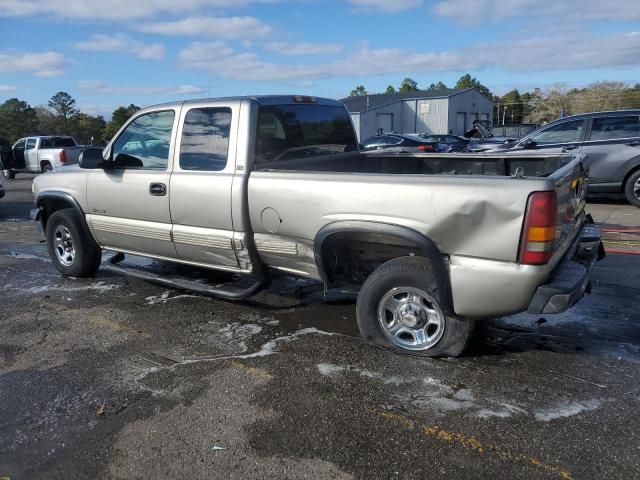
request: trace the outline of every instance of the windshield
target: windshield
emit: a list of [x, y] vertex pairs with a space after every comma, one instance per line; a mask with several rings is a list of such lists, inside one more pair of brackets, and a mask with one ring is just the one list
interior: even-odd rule
[[344, 107], [309, 104], [294, 104], [292, 105], [262, 106], [259, 110], [255, 157], [255, 164], [262, 167], [281, 161], [338, 154], [357, 150], [357, 142], [350, 118]]

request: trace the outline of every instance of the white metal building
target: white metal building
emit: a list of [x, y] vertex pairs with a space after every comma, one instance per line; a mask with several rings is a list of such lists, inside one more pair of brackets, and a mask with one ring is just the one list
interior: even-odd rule
[[440, 134], [450, 134], [461, 135], [471, 128], [473, 120], [487, 121], [491, 125], [493, 121], [493, 102], [473, 88], [461, 89], [438, 90], [391, 94], [383, 94], [349, 97], [341, 100], [349, 110], [359, 141], [382, 132]]

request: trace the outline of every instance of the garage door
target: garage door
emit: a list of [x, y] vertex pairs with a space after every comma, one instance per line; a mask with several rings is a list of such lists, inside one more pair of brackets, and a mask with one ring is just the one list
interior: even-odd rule
[[466, 120], [466, 113], [457, 113], [456, 122], [456, 130], [455, 134], [459, 135], [463, 135], [467, 129]]
[[380, 129], [384, 132], [393, 132], [393, 114], [381, 113], [378, 116], [378, 132]]

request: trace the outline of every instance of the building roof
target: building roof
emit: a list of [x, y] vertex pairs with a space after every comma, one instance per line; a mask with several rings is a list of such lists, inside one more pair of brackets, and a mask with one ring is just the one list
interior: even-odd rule
[[400, 100], [415, 99], [428, 99], [447, 98], [468, 90], [472, 90], [472, 88], [461, 88], [457, 89], [427, 90], [422, 90], [404, 93], [364, 95], [360, 96], [352, 96], [339, 100], [344, 103], [348, 110], [353, 113], [357, 112], [361, 112]]

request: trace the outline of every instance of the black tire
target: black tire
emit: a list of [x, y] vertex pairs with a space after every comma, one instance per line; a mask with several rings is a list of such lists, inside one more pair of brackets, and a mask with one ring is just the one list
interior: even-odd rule
[[[47, 220], [45, 236], [50, 257], [55, 267], [62, 275], [72, 277], [89, 277], [94, 276], [101, 262], [101, 250], [91, 235], [84, 226], [79, 213], [72, 207], [54, 212]], [[66, 252], [60, 243], [64, 241], [64, 234], [69, 233], [71, 242], [69, 245], [73, 248], [73, 259], [70, 255], [64, 256]]]
[[[385, 263], [375, 270], [364, 283], [357, 300], [357, 322], [362, 337], [369, 343], [391, 349], [401, 353], [428, 357], [457, 357], [465, 350], [472, 334], [473, 322], [445, 315], [442, 309], [442, 295], [438, 290], [436, 281], [430, 261], [423, 257], [413, 257], [409, 256], [396, 258]], [[392, 339], [383, 326], [378, 314], [381, 303], [395, 291], [403, 292], [404, 288], [425, 293], [429, 296], [428, 309], [437, 313], [439, 333], [433, 335], [434, 343], [423, 348], [398, 345], [405, 341], [398, 338]], [[402, 326], [403, 331], [416, 331]], [[397, 313], [392, 315], [395, 323]], [[387, 310], [383, 309], [386, 315]]]
[[627, 199], [629, 203], [635, 206], [640, 207], [640, 170], [635, 171], [637, 172], [632, 173], [625, 183], [624, 188], [624, 192]]
[[52, 171], [53, 169], [53, 168], [49, 162], [44, 162], [41, 166], [41, 171], [42, 173], [46, 173]]

